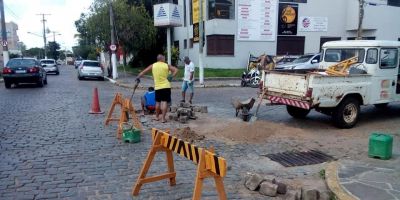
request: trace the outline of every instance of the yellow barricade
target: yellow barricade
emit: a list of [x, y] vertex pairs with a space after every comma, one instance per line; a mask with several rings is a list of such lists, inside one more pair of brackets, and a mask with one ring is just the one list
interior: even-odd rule
[[[117, 138], [121, 138], [122, 134], [122, 125], [127, 122], [128, 122], [130, 117], [132, 120], [132, 124], [133, 124], [135, 128], [142, 130], [142, 126], [138, 117], [136, 114], [136, 111], [132, 103], [131, 99], [125, 98], [122, 97], [124, 96], [120, 93], [116, 93], [116, 94], [113, 101], [105, 121], [105, 125], [109, 125], [111, 121], [118, 121]], [[118, 118], [113, 118], [113, 113], [117, 105], [119, 105], [121, 110], [120, 117]]]
[[[172, 151], [192, 161], [198, 165], [193, 196], [193, 200], [199, 200], [201, 197], [201, 193], [204, 179], [210, 177], [214, 178], [219, 198], [223, 200], [227, 199], [223, 183], [223, 177], [226, 177], [227, 164], [225, 159], [215, 154], [213, 148], [208, 150], [201, 148], [170, 135], [169, 133], [152, 128], [152, 134], [153, 144], [146, 158], [136, 183], [133, 188], [132, 193], [136, 197], [139, 193], [140, 189], [143, 184], [157, 181], [169, 178], [171, 187], [176, 184], [176, 179], [175, 181], [176, 173], [174, 169]], [[150, 167], [152, 161], [155, 155], [158, 151], [164, 151], [166, 152], [168, 171], [164, 174], [151, 177], [145, 177]]]

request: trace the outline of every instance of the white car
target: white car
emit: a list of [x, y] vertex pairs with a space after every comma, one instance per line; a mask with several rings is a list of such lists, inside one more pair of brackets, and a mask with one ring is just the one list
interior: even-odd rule
[[59, 70], [58, 65], [54, 59], [43, 59], [39, 61], [41, 62], [40, 63], [42, 67], [43, 67], [47, 74], [48, 73], [56, 73], [54, 74], [59, 75]]
[[307, 54], [299, 57], [291, 62], [276, 66], [275, 69], [280, 70], [303, 70], [318, 69], [320, 60], [320, 53], [316, 54]]
[[93, 60], [82, 60], [82, 61], [78, 68], [78, 79], [81, 80], [85, 78], [96, 78], [102, 80], [104, 80], [104, 73], [103, 68], [100, 63], [100, 62]]

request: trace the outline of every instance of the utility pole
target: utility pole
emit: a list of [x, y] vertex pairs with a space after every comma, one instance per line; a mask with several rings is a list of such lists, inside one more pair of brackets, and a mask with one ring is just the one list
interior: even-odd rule
[[[114, 17], [114, 15], [112, 7], [112, 0], [110, 0], [110, 7], [109, 5], [110, 13], [110, 17], [111, 35], [111, 45], [115, 45], [116, 44], [115, 37]], [[110, 49], [112, 53], [111, 57], [112, 73], [112, 77], [113, 79], [117, 79], [118, 78], [117, 67], [116, 50], [117, 49], [111, 49], [110, 47]]]
[[362, 40], [362, 26], [364, 15], [364, 0], [359, 0], [359, 18], [358, 25], [357, 36], [357, 40]]
[[44, 55], [45, 59], [47, 59], [46, 46], [46, 31], [45, 24], [47, 20], [45, 18], [46, 15], [50, 15], [51, 14], [47, 14], [41, 13], [36, 15], [40, 15], [42, 16], [42, 20], [41, 20], [43, 24], [43, 33], [44, 49]]
[[203, 21], [203, 0], [199, 0], [199, 38], [199, 79], [200, 85], [204, 85], [204, 74], [203, 57], [203, 42], [204, 44], [203, 37], [203, 31], [204, 33], [203, 26], [204, 22]]
[[2, 37], [3, 55], [3, 66], [5, 67], [7, 63], [9, 60], [8, 44], [7, 39], [7, 33], [5, 21], [4, 9], [4, 5], [3, 0], [0, 0], [0, 4], [1, 20]]

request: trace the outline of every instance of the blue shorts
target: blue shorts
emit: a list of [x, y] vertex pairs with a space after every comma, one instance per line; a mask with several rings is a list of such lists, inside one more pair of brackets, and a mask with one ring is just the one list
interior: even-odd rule
[[191, 93], [194, 93], [194, 87], [193, 80], [189, 85], [189, 81], [183, 81], [182, 86], [182, 91], [185, 92], [186, 92], [187, 89], [189, 89]]

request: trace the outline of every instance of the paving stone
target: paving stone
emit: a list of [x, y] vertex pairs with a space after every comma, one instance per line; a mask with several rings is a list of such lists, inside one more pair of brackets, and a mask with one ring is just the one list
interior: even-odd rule
[[367, 185], [360, 183], [345, 183], [347, 184], [342, 184], [347, 190], [353, 194], [361, 199], [366, 200], [378, 200], [376, 199], [383, 200], [392, 200], [393, 198], [393, 196], [389, 194], [388, 193], [388, 192], [382, 189], [380, 189]]
[[264, 195], [273, 197], [277, 196], [278, 186], [277, 184], [274, 184], [268, 181], [263, 181], [260, 185], [259, 192]]
[[263, 178], [263, 177], [258, 174], [254, 174], [256, 173], [253, 174], [249, 174], [248, 177], [246, 177], [245, 185], [249, 190], [254, 191], [259, 188], [259, 186], [264, 179]]

